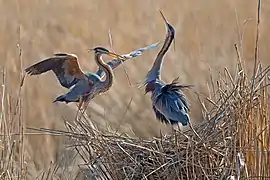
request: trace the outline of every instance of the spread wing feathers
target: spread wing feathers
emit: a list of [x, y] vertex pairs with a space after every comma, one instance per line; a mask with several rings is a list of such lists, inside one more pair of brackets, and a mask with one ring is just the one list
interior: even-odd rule
[[190, 88], [194, 86], [192, 85], [187, 85], [179, 84], [179, 77], [178, 77], [174, 79], [171, 83], [164, 86], [163, 89], [165, 91], [170, 90], [175, 91], [173, 90], [178, 91], [186, 88]]
[[31, 75], [38, 75], [46, 72], [52, 70], [57, 77], [60, 83], [63, 87], [69, 88], [78, 82], [78, 81], [86, 78], [85, 74], [82, 71], [79, 65], [77, 56], [73, 54], [61, 53], [57, 53], [52, 57], [50, 57], [29, 67], [25, 69], [26, 73], [30, 74]]
[[[114, 69], [120, 65], [121, 63], [129, 59], [142, 55], [143, 53], [144, 52], [157, 46], [161, 43], [160, 42], [156, 42], [156, 43], [151, 44], [142, 48], [138, 48], [127, 54], [120, 55], [126, 59], [123, 61], [124, 60], [114, 59], [110, 60], [107, 64], [113, 69]], [[99, 68], [96, 72], [97, 75], [101, 77], [103, 77], [104, 73], [103, 70]]]
[[182, 93], [180, 90], [183, 88], [188, 88], [192, 86], [186, 85], [181, 85], [177, 84], [178, 77], [176, 79], [172, 81], [172, 83], [166, 85], [161, 88], [160, 93], [159, 92], [156, 98], [155, 96], [154, 108], [155, 114], [156, 112], [156, 117], [163, 122], [168, 123], [174, 124], [180, 122], [184, 125], [186, 125], [189, 121], [188, 111], [190, 110], [189, 108], [189, 104], [186, 98]]
[[182, 104], [183, 102], [184, 107], [189, 111], [190, 110], [189, 108], [189, 104], [186, 97], [185, 98], [184, 94], [180, 91], [184, 89], [193, 87], [193, 85], [187, 85], [179, 84], [178, 80], [179, 78], [178, 76], [177, 78], [173, 80], [170, 84], [166, 84], [166, 85], [162, 87], [161, 92], [162, 93], [167, 94], [165, 93], [169, 94], [173, 93], [178, 96], [179, 99]]
[[172, 124], [173, 125], [179, 123], [178, 121], [173, 121], [175, 120], [168, 119], [155, 108], [155, 106], [153, 106], [153, 109], [155, 113], [157, 119], [161, 121], [163, 123], [168, 124]]

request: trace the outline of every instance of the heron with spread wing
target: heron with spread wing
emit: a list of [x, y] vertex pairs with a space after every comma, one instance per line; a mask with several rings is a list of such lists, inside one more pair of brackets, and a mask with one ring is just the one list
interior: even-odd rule
[[[156, 47], [160, 42], [158, 42], [142, 48], [139, 48], [135, 50], [128, 54], [125, 54], [121, 56], [109, 52], [109, 54], [116, 58], [109, 61], [106, 65], [107, 68], [104, 72], [104, 66], [100, 66], [96, 73], [87, 72], [83, 72], [79, 65], [78, 58], [75, 54], [59, 53], [53, 55], [55, 56], [50, 57], [31, 66], [25, 69], [26, 73], [33, 75], [39, 75], [52, 70], [56, 76], [60, 84], [64, 87], [71, 90], [69, 92], [56, 98], [53, 102], [57, 102], [57, 101], [69, 103], [70, 102], [77, 102], [82, 101], [79, 105], [80, 108], [82, 103], [93, 98], [97, 94], [98, 88], [100, 88], [101, 80], [108, 71], [109, 68], [114, 69], [127, 60], [140, 55], [145, 51], [152, 48]], [[100, 51], [95, 51], [96, 57], [97, 61], [97, 54], [100, 58]], [[103, 53], [108, 54], [106, 49]]]
[[92, 74], [84, 73], [81, 69], [78, 61], [78, 57], [74, 54], [57, 53], [54, 57], [44, 60], [25, 69], [28, 74], [33, 75], [41, 74], [50, 70], [54, 72], [58, 79], [61, 85], [67, 88], [71, 88], [69, 92], [56, 98], [53, 102], [57, 102], [57, 101], [69, 103], [70, 102], [80, 102], [79, 109], [86, 98], [93, 89], [96, 91], [91, 93], [98, 94], [102, 92], [106, 92], [112, 86], [113, 80], [113, 75], [112, 68], [102, 60], [101, 55], [105, 54], [114, 58], [119, 58], [117, 59], [125, 60], [124, 58], [102, 47], [97, 47], [93, 49], [95, 56], [95, 60], [98, 66], [105, 72], [106, 78], [103, 82], [99, 76], [95, 76]]
[[167, 84], [161, 80], [161, 70], [163, 58], [170, 46], [174, 38], [175, 30], [168, 22], [160, 10], [162, 17], [165, 22], [167, 31], [166, 37], [163, 45], [146, 77], [144, 82], [145, 88], [145, 94], [151, 92], [152, 105], [156, 118], [162, 122], [168, 124], [172, 124], [172, 125], [181, 123], [184, 126], [190, 124], [191, 129], [197, 134], [192, 127], [190, 123], [190, 119], [188, 114], [190, 109], [189, 108], [189, 104], [187, 99], [181, 90], [192, 86], [188, 85], [184, 85], [178, 84], [178, 78], [174, 79], [171, 83]]

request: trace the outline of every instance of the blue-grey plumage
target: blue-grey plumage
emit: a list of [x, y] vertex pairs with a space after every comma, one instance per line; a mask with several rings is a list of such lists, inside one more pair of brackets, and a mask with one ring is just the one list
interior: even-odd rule
[[[50, 57], [31, 66], [25, 69], [26, 73], [33, 75], [39, 75], [52, 70], [56, 76], [60, 84], [65, 88], [70, 89], [67, 93], [56, 98], [54, 101], [55, 102], [59, 101], [68, 103], [71, 102], [79, 102], [79, 98], [83, 95], [87, 96], [91, 94], [93, 90], [98, 88], [99, 84], [101, 84], [102, 78], [106, 75], [102, 68], [98, 68], [96, 73], [87, 72], [83, 72], [80, 68], [77, 56], [73, 54], [63, 53], [57, 53], [52, 57]], [[116, 68], [122, 63], [134, 57], [140, 56], [145, 51], [158, 46], [160, 42], [155, 43], [142, 48], [139, 48], [127, 54], [121, 55], [122, 59], [118, 58], [113, 59], [107, 63], [112, 69]], [[95, 96], [85, 97], [83, 96], [83, 99], [91, 99]], [[96, 84], [96, 86], [93, 85]]]
[[89, 83], [87, 81], [83, 81], [81, 80], [72, 87], [70, 89], [66, 94], [61, 95], [56, 98], [53, 102], [64, 102], [68, 103], [73, 102], [79, 102], [80, 98], [83, 98], [82, 101], [84, 101], [85, 95], [87, 95], [89, 91]]
[[161, 14], [165, 22], [167, 31], [165, 41], [153, 64], [146, 77], [144, 82], [145, 88], [145, 93], [152, 92], [151, 98], [153, 109], [155, 113], [157, 119], [167, 124], [177, 124], [180, 122], [184, 127], [189, 123], [190, 119], [188, 114], [189, 110], [189, 105], [187, 99], [181, 90], [185, 88], [191, 87], [188, 85], [181, 85], [177, 83], [178, 78], [177, 78], [168, 84], [161, 80], [161, 76], [160, 73], [162, 65], [163, 58], [170, 46], [174, 38], [175, 31], [173, 27], [169, 24], [165, 18], [161, 12]]
[[[116, 58], [123, 60], [124, 58], [117, 54], [113, 53], [102, 47], [97, 47], [92, 49], [95, 53], [95, 59], [97, 64], [102, 68], [106, 75], [106, 78], [103, 82], [100, 77], [92, 75], [88, 73], [84, 73], [80, 68], [77, 56], [73, 54], [69, 54], [61, 53], [55, 54], [55, 57], [47, 59], [25, 69], [26, 72], [31, 75], [35, 75], [43, 73], [52, 70], [57, 77], [61, 85], [65, 87], [70, 88], [69, 92], [56, 98], [53, 102], [57, 102], [57, 101], [69, 103], [70, 102], [77, 102], [82, 101], [88, 99], [84, 96], [89, 96], [89, 93], [93, 91], [93, 89], [98, 93], [103, 91], [107, 91], [111, 87], [113, 79], [112, 74], [112, 70], [110, 66], [103, 62], [101, 55], [105, 54], [110, 56]], [[95, 82], [91, 80], [92, 79], [96, 80]], [[92, 78], [89, 78], [89, 74]], [[97, 88], [104, 88], [100, 89]], [[76, 81], [76, 83], [73, 82]]]

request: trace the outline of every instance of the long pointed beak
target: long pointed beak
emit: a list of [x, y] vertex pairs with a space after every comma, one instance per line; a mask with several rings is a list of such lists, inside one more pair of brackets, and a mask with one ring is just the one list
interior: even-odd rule
[[168, 31], [173, 31], [171, 30], [172, 28], [174, 32], [174, 30], [172, 26], [171, 26], [163, 14], [161, 10], [160, 9], [160, 13], [165, 23], [166, 27]]
[[112, 52], [108, 52], [107, 55], [112, 57], [115, 58], [119, 59], [123, 61], [124, 61], [127, 59], [122, 56], [117, 54], [116, 54]]
[[161, 10], [160, 9], [160, 13], [162, 17], [166, 24], [169, 24], [167, 20], [163, 14]]
[[[163, 19], [165, 22], [166, 27], [168, 34], [167, 32], [167, 36], [172, 36], [173, 40], [174, 38], [175, 30], [174, 29], [169, 23], [163, 14], [161, 10], [160, 11], [161, 15]], [[174, 42], [175, 44], [175, 41]]]

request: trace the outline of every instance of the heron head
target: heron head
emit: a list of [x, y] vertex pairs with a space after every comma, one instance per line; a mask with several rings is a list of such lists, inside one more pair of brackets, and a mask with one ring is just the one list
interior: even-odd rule
[[125, 58], [120, 55], [117, 54], [109, 51], [109, 50], [103, 47], [96, 47], [92, 49], [89, 49], [89, 51], [94, 51], [94, 53], [100, 55], [105, 54], [111, 57], [116, 58], [122, 60], [126, 60]]
[[161, 10], [160, 9], [160, 13], [164, 21], [166, 26], [169, 33], [167, 33], [171, 36], [172, 36], [173, 39], [174, 37], [175, 31], [173, 27], [171, 27], [173, 26], [169, 24], [169, 23], [163, 14]]

